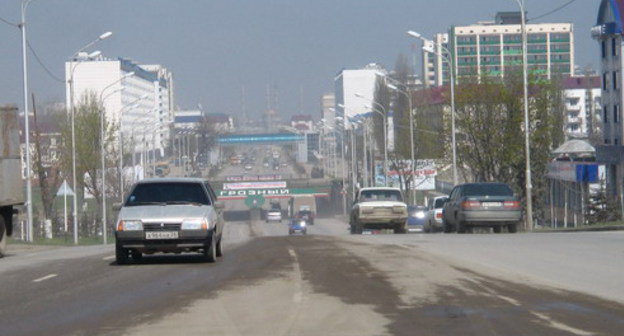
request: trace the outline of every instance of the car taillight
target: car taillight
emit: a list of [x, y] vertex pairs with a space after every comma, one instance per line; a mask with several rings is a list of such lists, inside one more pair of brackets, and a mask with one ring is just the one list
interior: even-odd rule
[[442, 219], [442, 212], [438, 212], [435, 214], [435, 218], [438, 219]]
[[465, 201], [461, 203], [461, 207], [464, 209], [479, 208], [481, 205], [482, 204], [478, 201]]
[[504, 203], [504, 207], [507, 208], [520, 208], [520, 202], [518, 201], [505, 201]]

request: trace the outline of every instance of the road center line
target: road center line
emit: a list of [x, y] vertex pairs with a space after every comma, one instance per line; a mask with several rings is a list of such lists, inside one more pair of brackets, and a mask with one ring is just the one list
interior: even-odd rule
[[58, 276], [58, 274], [50, 274], [43, 277], [33, 280], [32, 282], [36, 283], [50, 279], [51, 279]]

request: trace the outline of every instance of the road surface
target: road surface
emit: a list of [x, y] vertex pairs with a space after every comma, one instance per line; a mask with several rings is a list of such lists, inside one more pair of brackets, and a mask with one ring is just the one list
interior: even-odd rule
[[624, 234], [620, 232], [557, 234], [480, 234], [470, 235], [444, 234], [370, 235], [350, 236], [346, 224], [337, 219], [319, 219], [306, 236], [287, 236], [286, 224], [242, 221], [227, 223], [224, 257], [214, 264], [203, 263], [194, 255], [149, 255], [139, 264], [118, 267], [114, 262], [112, 246], [31, 249], [12, 245], [11, 254], [0, 262], [0, 276], [4, 290], [0, 291], [0, 335], [416, 335], [619, 335], [624, 327], [624, 267], [622, 260]]

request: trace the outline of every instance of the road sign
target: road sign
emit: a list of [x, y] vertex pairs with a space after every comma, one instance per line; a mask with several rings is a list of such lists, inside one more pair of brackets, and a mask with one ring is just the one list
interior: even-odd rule
[[74, 196], [74, 192], [73, 191], [69, 186], [66, 181], [63, 181], [63, 183], [60, 187], [56, 194], [56, 196]]

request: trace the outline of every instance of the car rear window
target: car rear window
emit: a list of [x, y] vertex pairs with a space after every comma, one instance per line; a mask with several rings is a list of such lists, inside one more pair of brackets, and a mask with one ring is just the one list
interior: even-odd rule
[[205, 205], [211, 205], [210, 199], [206, 195], [200, 183], [192, 183], [180, 182], [170, 183], [159, 182], [157, 183], [142, 183], [137, 185], [127, 199], [125, 206], [134, 206], [159, 203], [172, 203], [176, 204], [193, 203], [197, 203]]
[[445, 203], [445, 199], [443, 198], [439, 198], [435, 200], [434, 204], [434, 208], [438, 209], [439, 208], [443, 208], [443, 207]]
[[510, 187], [504, 184], [471, 184], [463, 187], [462, 195], [465, 196], [513, 196], [513, 192]]
[[397, 190], [365, 190], [361, 192], [360, 201], [366, 202], [367, 201], [397, 201], [402, 202], [402, 197], [401, 193]]

